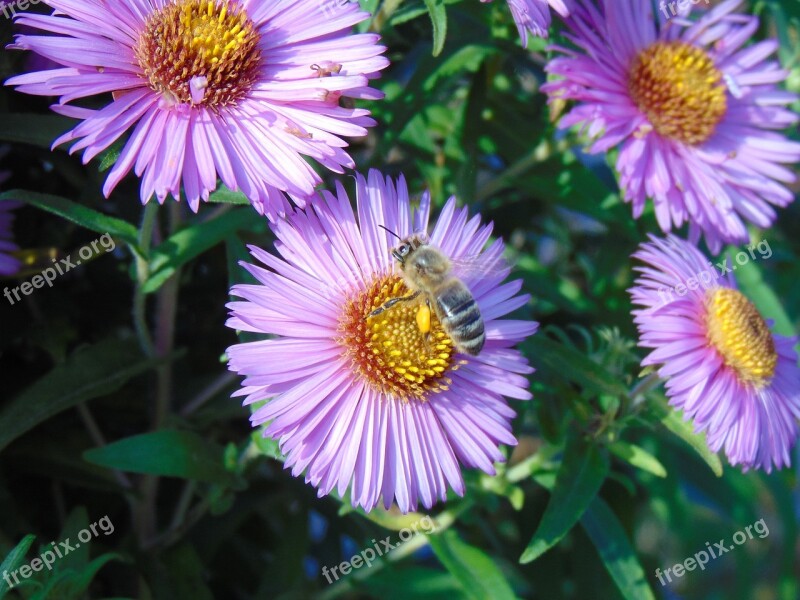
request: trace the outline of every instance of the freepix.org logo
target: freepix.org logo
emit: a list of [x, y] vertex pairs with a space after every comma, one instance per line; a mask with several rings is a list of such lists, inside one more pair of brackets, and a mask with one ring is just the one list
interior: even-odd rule
[[46, 567], [48, 571], [52, 570], [54, 563], [78, 548], [83, 544], [90, 542], [95, 537], [99, 537], [99, 531], [107, 536], [113, 533], [115, 528], [108, 515], [93, 523], [77, 533], [77, 541], [72, 542], [72, 538], [67, 538], [60, 542], [51, 542], [51, 549], [44, 550], [38, 557], [31, 560], [29, 564], [23, 565], [17, 569], [10, 571], [5, 570], [2, 575], [9, 588], [12, 588], [33, 575], [33, 573], [41, 571]]
[[53, 266], [45, 268], [42, 272], [32, 277], [31, 281], [26, 281], [14, 288], [4, 287], [3, 294], [12, 306], [21, 300], [20, 292], [24, 295], [30, 295], [34, 289], [40, 289], [46, 284], [51, 288], [54, 280], [80, 265], [84, 262], [92, 259], [102, 251], [106, 253], [111, 252], [116, 248], [115, 242], [109, 233], [105, 233], [97, 239], [79, 249], [78, 254], [80, 258], [75, 259], [70, 255], [59, 260], [53, 259]]

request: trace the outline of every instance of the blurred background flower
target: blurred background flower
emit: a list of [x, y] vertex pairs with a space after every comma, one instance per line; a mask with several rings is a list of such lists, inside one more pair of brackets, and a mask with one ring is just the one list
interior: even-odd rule
[[780, 46], [775, 38], [749, 44], [759, 25], [758, 17], [735, 12], [743, 8], [743, 0], [726, 0], [708, 12], [698, 11], [694, 21], [654, 14], [652, 3], [635, 0], [603, 0], [599, 2], [579, 1], [567, 23], [576, 49], [555, 48], [561, 55], [550, 62], [546, 70], [556, 78], [543, 87], [553, 101], [574, 100], [577, 105], [558, 123], [563, 129], [579, 124], [582, 133], [594, 141], [588, 151], [598, 154], [619, 147], [616, 166], [625, 200], [632, 203], [635, 218], [641, 216], [647, 199], [652, 197], [659, 226], [665, 233], [688, 222], [693, 241], [703, 236], [714, 254], [725, 244], [747, 241], [746, 223], [768, 228], [776, 219], [775, 207], [786, 207], [795, 197], [786, 186], [797, 178], [789, 166], [800, 162], [800, 145], [777, 132], [797, 124], [799, 116], [788, 107], [799, 97], [777, 87], [790, 75], [773, 57]]

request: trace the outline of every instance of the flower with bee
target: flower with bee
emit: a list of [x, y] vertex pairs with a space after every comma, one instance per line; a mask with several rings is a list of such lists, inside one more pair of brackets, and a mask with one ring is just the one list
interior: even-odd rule
[[[236, 344], [228, 350], [230, 369], [246, 377], [238, 394], [255, 407], [251, 419], [254, 426], [264, 425], [264, 435], [278, 440], [288, 468], [318, 489], [318, 495], [349, 492], [352, 504], [370, 510], [380, 502], [387, 508], [395, 502], [403, 513], [445, 499], [448, 487], [461, 496], [465, 490], [459, 464], [494, 474], [494, 463], [505, 460], [499, 444], [516, 444], [510, 422], [515, 413], [505, 399], [530, 399], [527, 375], [533, 371], [521, 353], [512, 347], [537, 331], [536, 322], [501, 318], [527, 303], [529, 296], [519, 294], [521, 281], [504, 282], [510, 271], [502, 260], [503, 242], [498, 239], [483, 251], [492, 230], [451, 198], [429, 231], [430, 197], [424, 194], [418, 209], [412, 209], [404, 180], [393, 181], [374, 171], [356, 178], [357, 206], [355, 213], [340, 183], [335, 194], [325, 191], [311, 209], [301, 210], [274, 224], [277, 256], [253, 246], [252, 255], [267, 267], [243, 265], [259, 282], [233, 286], [229, 326], [234, 329], [274, 335], [274, 339]], [[471, 267], [461, 273], [453, 265], [468, 259]]]

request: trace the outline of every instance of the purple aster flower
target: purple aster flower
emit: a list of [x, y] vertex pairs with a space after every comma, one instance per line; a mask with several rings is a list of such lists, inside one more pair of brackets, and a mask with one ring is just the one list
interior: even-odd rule
[[[523, 47], [527, 47], [529, 30], [534, 36], [547, 38], [551, 20], [550, 8], [554, 10], [562, 17], [567, 17], [569, 13], [569, 5], [572, 0], [508, 0], [508, 4], [517, 27]], [[485, 3], [492, 0], [480, 0]]]
[[707, 443], [714, 453], [724, 447], [730, 464], [771, 472], [773, 465], [777, 468], [790, 465], [790, 451], [798, 435], [796, 419], [800, 416], [800, 370], [794, 348], [797, 339], [773, 334], [768, 323], [754, 306], [737, 288], [732, 272], [723, 277], [693, 244], [671, 235], [664, 241], [651, 237], [651, 242], [643, 244], [634, 256], [648, 265], [637, 269], [642, 275], [630, 291], [633, 303], [644, 308], [633, 312], [640, 334], [640, 346], [654, 349], [641, 365], [661, 365], [658, 374], [666, 380], [666, 390], [672, 406], [683, 411], [685, 419], [693, 419], [696, 432], [707, 432]]
[[21, 206], [19, 202], [7, 200], [0, 200], [0, 276], [13, 276], [19, 271], [21, 264], [19, 260], [10, 254], [19, 249], [13, 240], [13, 232], [12, 228], [14, 217], [13, 210]]
[[477, 302], [485, 325], [485, 344], [477, 357], [459, 353], [434, 313], [426, 336], [418, 320], [425, 302], [400, 302], [377, 317], [369, 314], [387, 301], [409, 292], [391, 257], [392, 238], [380, 225], [403, 237], [429, 229], [430, 197], [424, 194], [418, 209], [411, 208], [404, 179], [395, 182], [372, 170], [367, 179], [357, 175], [357, 212], [339, 183], [336, 196], [326, 191], [310, 210], [299, 211], [273, 225], [278, 256], [252, 246], [252, 255], [269, 268], [244, 264], [260, 285], [236, 285], [230, 293], [245, 300], [231, 303], [230, 328], [277, 336], [264, 341], [237, 344], [228, 349], [231, 370], [246, 376], [240, 394], [248, 405], [259, 403], [250, 418], [254, 426], [266, 424], [263, 435], [277, 439], [294, 476], [303, 474], [322, 497], [336, 488], [340, 495], [349, 490], [352, 504], [370, 510], [381, 501], [388, 508], [395, 501], [403, 513], [445, 499], [448, 486], [461, 496], [465, 488], [458, 463], [494, 474], [493, 463], [505, 460], [497, 445], [517, 443], [509, 423], [515, 414], [504, 398], [530, 399], [526, 375], [534, 370], [513, 346], [536, 331], [537, 323], [500, 318], [528, 302], [519, 280], [503, 283], [510, 271], [501, 258], [504, 246], [500, 239], [482, 252], [492, 230], [450, 199], [432, 229], [429, 243], [454, 261], [469, 261], [462, 278]]
[[797, 178], [785, 165], [800, 161], [800, 146], [777, 131], [796, 124], [799, 117], [786, 107], [798, 97], [775, 86], [789, 76], [771, 57], [779, 47], [776, 39], [747, 44], [760, 25], [756, 16], [734, 14], [743, 0], [727, 0], [710, 10], [694, 12], [697, 21], [654, 12], [652, 3], [635, 0], [580, 0], [566, 21], [575, 49], [554, 48], [564, 55], [551, 61], [546, 70], [560, 78], [543, 86], [552, 101], [575, 100], [578, 104], [560, 121], [560, 127], [580, 126], [594, 142], [589, 151], [597, 153], [620, 147], [616, 164], [625, 200], [632, 203], [635, 218], [641, 215], [648, 197], [653, 198], [658, 224], [666, 233], [688, 221], [693, 242], [703, 235], [715, 254], [723, 244], [747, 242], [746, 221], [766, 228], [776, 220], [775, 207], [784, 207], [793, 201], [793, 194], [786, 186]]
[[[375, 99], [383, 96], [367, 85], [387, 63], [376, 34], [350, 35], [352, 26], [370, 16], [354, 3], [325, 3], [314, 0], [284, 0], [280, 2], [260, 2], [250, 0], [44, 0], [57, 11], [50, 16], [21, 15], [16, 22], [56, 35], [17, 35], [14, 48], [31, 50], [64, 66], [17, 76], [7, 82], [25, 93], [61, 97], [54, 111], [83, 120], [77, 127], [57, 140], [54, 145], [75, 141], [70, 151], [83, 150], [86, 163], [133, 129], [103, 187], [106, 197], [132, 168], [141, 178], [141, 201], [146, 202], [155, 194], [161, 203], [169, 195], [179, 199], [181, 185], [193, 211], [216, 188], [218, 176], [229, 188], [243, 191], [258, 211], [272, 216], [289, 210], [284, 191], [302, 205], [320, 179], [304, 157], [310, 157], [335, 172], [354, 166], [341, 136], [363, 136], [374, 122], [365, 110], [340, 106], [341, 97]], [[76, 99], [111, 92], [114, 99], [99, 111], [68, 104]]]

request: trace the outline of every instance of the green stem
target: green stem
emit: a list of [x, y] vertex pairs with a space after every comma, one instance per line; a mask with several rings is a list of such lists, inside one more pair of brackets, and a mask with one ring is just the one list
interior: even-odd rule
[[642, 404], [646, 398], [646, 394], [661, 383], [662, 380], [656, 371], [650, 373], [639, 381], [632, 389], [629, 394], [629, 396], [631, 403], [630, 408], [632, 410]]
[[[176, 269], [175, 273], [162, 285], [158, 292], [156, 313], [154, 355], [163, 361], [157, 370], [156, 401], [151, 430], [158, 431], [165, 426], [169, 414], [172, 392], [172, 362], [166, 359], [172, 352], [174, 344], [175, 321], [177, 310], [180, 274], [180, 269]], [[155, 539], [156, 523], [156, 510], [158, 490], [158, 477], [148, 476], [142, 479], [141, 493], [142, 499], [142, 512], [139, 524], [140, 542], [144, 548]], [[181, 224], [180, 206], [176, 201], [169, 204], [170, 212], [170, 234], [175, 233]]]
[[156, 201], [152, 201], [145, 205], [139, 236], [139, 247], [144, 255], [134, 253], [136, 274], [136, 282], [133, 301], [133, 320], [138, 340], [143, 351], [148, 357], [154, 357], [156, 353], [154, 344], [150, 335], [146, 317], [146, 295], [143, 290], [143, 286], [149, 275], [149, 252], [154, 230], [156, 224], [159, 205]]
[[526, 479], [539, 470], [546, 464], [560, 451], [556, 446], [546, 445], [539, 449], [536, 453], [526, 458], [508, 469], [505, 477], [508, 482], [515, 483]]
[[388, 553], [382, 556], [367, 569], [362, 569], [353, 572], [353, 574], [340, 579], [331, 585], [324, 591], [314, 596], [315, 600], [329, 600], [337, 597], [353, 589], [352, 581], [363, 581], [378, 572], [388, 563], [398, 562], [425, 546], [429, 544], [429, 535], [437, 535], [455, 524], [461, 514], [469, 510], [475, 504], [471, 500], [465, 499], [452, 508], [445, 510], [434, 519], [435, 529], [429, 534], [420, 532], [408, 541], [402, 543]]
[[369, 30], [375, 32], [380, 32], [384, 25], [401, 4], [403, 0], [385, 0], [373, 18], [372, 22], [370, 24]]
[[569, 147], [565, 141], [555, 143], [545, 140], [519, 159], [496, 177], [492, 179], [476, 191], [476, 201], [484, 201], [507, 187], [512, 182], [537, 165], [546, 161], [557, 153], [566, 151]]

